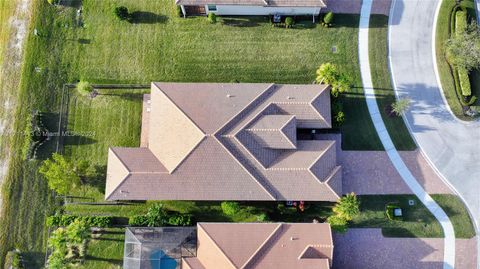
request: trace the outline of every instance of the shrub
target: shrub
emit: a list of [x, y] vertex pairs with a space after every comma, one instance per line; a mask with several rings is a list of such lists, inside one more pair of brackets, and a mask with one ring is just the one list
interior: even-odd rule
[[333, 21], [334, 16], [333, 12], [329, 12], [324, 16], [323, 21], [323, 25], [327, 27], [331, 26], [331, 25]]
[[339, 217], [343, 218], [347, 221], [351, 221], [354, 217], [358, 215], [360, 211], [359, 208], [359, 202], [357, 199], [356, 195], [352, 192], [342, 197], [333, 208], [333, 212]]
[[183, 215], [178, 213], [169, 217], [168, 222], [169, 225], [174, 226], [188, 226], [192, 225], [192, 223], [191, 216], [187, 215]]
[[5, 263], [4, 268], [7, 269], [21, 269], [25, 268], [22, 262], [22, 257], [21, 252], [17, 250], [13, 250], [8, 252], [5, 258]]
[[240, 207], [238, 203], [237, 202], [229, 201], [225, 201], [221, 203], [221, 207], [224, 214], [228, 216], [232, 216], [239, 212], [240, 211]]
[[329, 84], [334, 83], [337, 79], [338, 77], [338, 73], [337, 69], [335, 65], [331, 63], [324, 63], [317, 69], [316, 74], [317, 75], [316, 80], [317, 83], [324, 83]]
[[458, 73], [459, 81], [460, 86], [462, 95], [465, 96], [470, 96], [471, 94], [471, 86], [467, 69], [466, 69], [462, 67], [458, 67], [457, 69]]
[[392, 102], [391, 108], [392, 106], [392, 112], [394, 112], [397, 116], [401, 116], [409, 107], [411, 102], [410, 99], [402, 98], [404, 99], [400, 99], [393, 103]]
[[287, 28], [289, 28], [293, 26], [294, 24], [294, 19], [291, 17], [286, 17], [285, 22], [286, 29]]
[[345, 121], [345, 115], [343, 111], [339, 111], [334, 117], [336, 126], [341, 126]]
[[168, 222], [167, 213], [165, 209], [164, 208], [163, 204], [159, 203], [150, 206], [146, 215], [145, 214], [147, 225], [147, 226], [152, 227], [156, 227], [165, 226]]
[[268, 222], [269, 220], [269, 218], [267, 214], [266, 213], [262, 213], [257, 216], [257, 221], [262, 222]]
[[123, 6], [119, 6], [114, 8], [114, 13], [116, 17], [120, 20], [130, 20], [131, 18], [131, 16], [129, 12], [127, 7]]
[[77, 83], [76, 88], [78, 93], [83, 96], [87, 96], [91, 94], [93, 90], [93, 88], [89, 82], [85, 81], [81, 81]]
[[138, 215], [136, 216], [130, 217], [128, 222], [129, 226], [137, 226], [141, 227], [143, 226], [147, 226], [147, 217], [143, 215]]
[[333, 215], [327, 218], [327, 222], [331, 225], [332, 230], [337, 231], [335, 232], [345, 233], [347, 230], [347, 221], [343, 218], [339, 216], [335, 215]]
[[215, 24], [217, 21], [217, 15], [214, 13], [209, 13], [208, 16], [207, 20], [208, 18], [208, 20], [211, 24]]
[[65, 227], [69, 225], [77, 220], [83, 222], [90, 227], [94, 227], [105, 228], [111, 226], [113, 217], [109, 216], [84, 216], [64, 215], [56, 215], [47, 217], [46, 222], [47, 227]]

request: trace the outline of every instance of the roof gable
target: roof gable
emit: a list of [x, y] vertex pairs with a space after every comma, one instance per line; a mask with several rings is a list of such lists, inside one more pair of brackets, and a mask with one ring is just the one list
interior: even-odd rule
[[149, 148], [158, 159], [167, 169], [171, 173], [175, 170], [180, 163], [188, 156], [203, 139], [206, 135], [195, 124], [168, 96], [164, 94], [160, 88], [153, 85], [151, 95], [151, 115], [150, 119]]

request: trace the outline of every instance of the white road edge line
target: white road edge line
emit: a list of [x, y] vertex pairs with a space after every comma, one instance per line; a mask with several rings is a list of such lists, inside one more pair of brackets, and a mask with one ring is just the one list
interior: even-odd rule
[[[388, 155], [394, 166], [404, 181], [418, 198], [436, 218], [439, 222], [444, 232], [444, 254], [443, 269], [453, 269], [455, 265], [455, 236], [453, 226], [445, 212], [443, 210], [420, 185], [401, 158], [392, 141], [386, 129], [383, 120], [378, 120], [373, 122], [380, 139]], [[359, 27], [358, 45], [359, 61], [364, 92], [369, 112], [373, 119], [373, 115], [380, 113], [375, 96], [371, 75], [369, 56], [369, 26], [371, 9], [373, 0], [363, 0], [361, 11]]]

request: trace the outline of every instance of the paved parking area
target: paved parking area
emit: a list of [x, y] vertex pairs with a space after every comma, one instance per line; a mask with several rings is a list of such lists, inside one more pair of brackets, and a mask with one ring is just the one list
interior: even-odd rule
[[[361, 7], [362, 1], [360, 0], [327, 0], [327, 8], [323, 9], [322, 8], [322, 12], [327, 12], [331, 11], [335, 13], [356, 14], [360, 14]], [[389, 15], [391, 0], [374, 0], [371, 13], [374, 14]]]
[[[439, 269], [443, 268], [443, 238], [386, 238], [382, 236], [381, 229], [351, 229], [345, 234], [334, 234], [334, 246], [333, 269], [399, 269], [412, 268], [419, 269]], [[476, 260], [475, 255], [457, 255], [455, 269], [467, 269], [475, 268]], [[456, 239], [456, 245], [458, 253], [467, 253], [473, 249], [475, 249], [476, 239]]]
[[[339, 157], [343, 172], [343, 187], [344, 193], [354, 192], [357, 194], [411, 194], [412, 192], [408, 187], [399, 174], [384, 151], [342, 151]], [[399, 152], [402, 158], [407, 166], [423, 188], [429, 193], [443, 193], [451, 194], [452, 192], [428, 163], [420, 152], [417, 150], [415, 151]]]

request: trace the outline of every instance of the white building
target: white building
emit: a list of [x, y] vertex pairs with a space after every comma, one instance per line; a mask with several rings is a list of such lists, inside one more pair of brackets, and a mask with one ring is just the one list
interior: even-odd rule
[[326, 7], [325, 0], [176, 0], [176, 4], [180, 6], [184, 15], [184, 16], [193, 15], [206, 15], [209, 13], [214, 13], [218, 15], [272, 15], [276, 14], [283, 15], [318, 15], [322, 8]]

